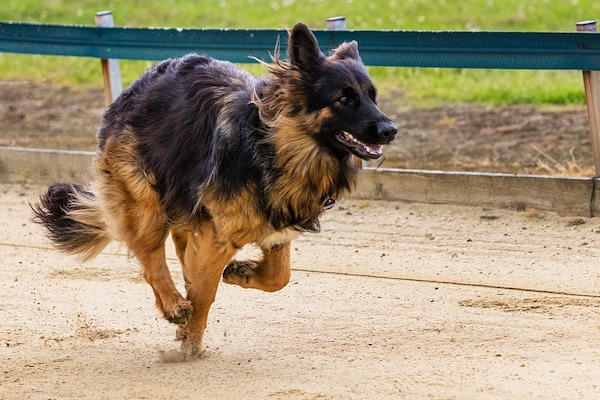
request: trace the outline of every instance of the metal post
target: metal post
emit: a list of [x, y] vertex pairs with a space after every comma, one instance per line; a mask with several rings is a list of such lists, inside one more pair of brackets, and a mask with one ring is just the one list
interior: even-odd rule
[[[347, 25], [346, 20], [344, 16], [337, 16], [333, 17], [327, 18], [326, 22], [327, 26], [327, 30], [347, 30]], [[367, 162], [357, 157], [356, 156], [355, 161], [357, 166], [362, 169], [367, 168]]]
[[[102, 71], [104, 84], [105, 102], [108, 107], [122, 92], [122, 84], [119, 63], [118, 59], [101, 59]], [[114, 27], [114, 21], [111, 11], [103, 11], [95, 13], [95, 26], [109, 28]]]
[[331, 17], [326, 20], [328, 30], [347, 30], [347, 26], [345, 17], [343, 16], [338, 16], [334, 17]]
[[[591, 127], [591, 138], [592, 152], [594, 160], [596, 177], [600, 175], [600, 99], [597, 98], [600, 91], [600, 72], [596, 71], [583, 71], [583, 76], [588, 115]], [[577, 32], [597, 32], [597, 26], [596, 21], [583, 21], [576, 24]]]

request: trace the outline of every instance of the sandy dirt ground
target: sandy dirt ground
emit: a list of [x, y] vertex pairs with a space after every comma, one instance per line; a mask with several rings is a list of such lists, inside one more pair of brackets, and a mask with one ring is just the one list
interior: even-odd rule
[[[157, 316], [150, 287], [141, 279], [139, 268], [122, 247], [112, 245], [95, 260], [84, 265], [53, 250], [38, 227], [29, 222], [29, 206], [42, 187], [0, 186], [1, 225], [0, 242], [0, 399], [462, 399], [596, 399], [600, 398], [600, 219], [567, 218], [532, 210], [522, 213], [492, 209], [370, 201], [344, 201], [323, 217], [321, 234], [305, 236], [293, 244], [293, 273], [290, 285], [278, 293], [269, 294], [221, 284], [204, 339], [208, 355], [201, 360], [180, 362], [174, 328]], [[171, 248], [168, 257], [177, 283], [182, 278]]]

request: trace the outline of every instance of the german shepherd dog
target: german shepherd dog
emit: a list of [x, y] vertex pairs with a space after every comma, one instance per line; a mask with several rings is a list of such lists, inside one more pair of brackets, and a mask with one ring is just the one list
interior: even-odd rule
[[[397, 128], [376, 105], [376, 90], [361, 61], [356, 42], [344, 42], [329, 57], [322, 54], [315, 37], [305, 24], [299, 23], [289, 32], [288, 61], [281, 60], [276, 51], [266, 79], [258, 79], [230, 63], [195, 54], [164, 61], [147, 71], [125, 91], [107, 110], [97, 136], [98, 147], [88, 184], [54, 183], [33, 207], [34, 219], [46, 227], [48, 236], [60, 250], [87, 260], [97, 255], [113, 240], [123, 241], [143, 267], [143, 276], [153, 289], [158, 309], [167, 320], [178, 325], [177, 338], [181, 340], [183, 353], [196, 357], [202, 354], [202, 340], [210, 307], [215, 298], [219, 281], [270, 292], [282, 289], [290, 279], [290, 241], [303, 232], [319, 231], [319, 218], [327, 207], [355, 185], [358, 170], [352, 155], [366, 160], [380, 158], [383, 146], [394, 138]], [[185, 277], [186, 299], [179, 293], [170, 274], [165, 258], [165, 240], [170, 233]], [[264, 255], [258, 260], [232, 260], [239, 248], [251, 243], [259, 247]]]

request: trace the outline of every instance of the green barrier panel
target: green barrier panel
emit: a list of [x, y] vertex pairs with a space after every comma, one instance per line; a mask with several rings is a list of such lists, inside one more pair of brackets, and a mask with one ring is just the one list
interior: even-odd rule
[[[600, 70], [600, 34], [592, 33], [498, 32], [438, 32], [416, 31], [321, 31], [314, 31], [324, 51], [329, 51], [343, 41], [358, 40], [362, 59], [367, 65], [421, 67], [518, 69]], [[109, 28], [0, 22], [0, 52], [127, 59], [159, 60], [192, 52], [208, 54], [214, 57], [240, 63], [253, 62], [250, 55], [267, 61], [279, 37], [284, 53], [288, 34], [282, 30], [240, 29], [226, 29], [125, 28], [121, 27]]]

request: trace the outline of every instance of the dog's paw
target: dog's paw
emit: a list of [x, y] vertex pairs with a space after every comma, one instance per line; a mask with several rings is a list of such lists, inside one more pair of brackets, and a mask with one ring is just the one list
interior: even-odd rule
[[234, 284], [242, 286], [250, 284], [250, 280], [254, 275], [254, 271], [257, 266], [256, 262], [248, 260], [241, 261], [233, 260], [227, 266], [223, 272], [223, 282], [230, 284]]
[[169, 322], [179, 325], [184, 325], [188, 322], [191, 317], [193, 313], [193, 307], [189, 301], [181, 299], [168, 311], [164, 313], [166, 318]]
[[177, 332], [178, 340], [180, 335], [182, 341], [181, 348], [182, 353], [187, 357], [194, 359], [198, 359], [203, 358], [206, 354], [206, 350], [202, 349], [202, 334], [192, 334], [182, 329]]

